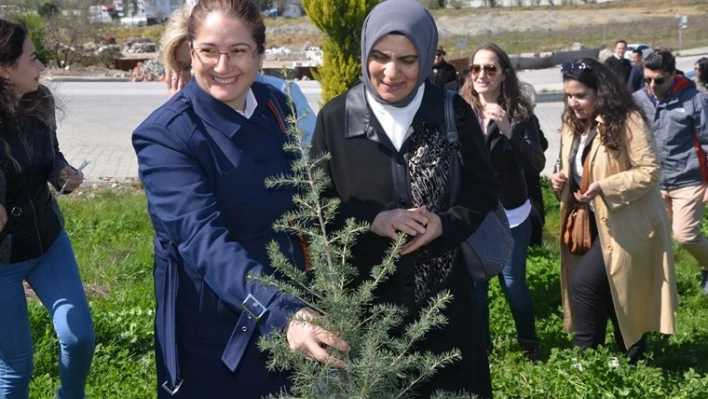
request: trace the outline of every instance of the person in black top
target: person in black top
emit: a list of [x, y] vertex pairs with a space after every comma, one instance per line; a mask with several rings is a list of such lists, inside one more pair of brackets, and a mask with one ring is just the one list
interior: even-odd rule
[[55, 102], [49, 89], [39, 84], [40, 73], [46, 68], [38, 58], [27, 31], [23, 26], [0, 19], [0, 305], [0, 398], [28, 398], [33, 368], [33, 349], [31, 327], [23, 281], [28, 283], [48, 312], [59, 343], [59, 387], [56, 391], [56, 399], [85, 398], [85, 385], [94, 354], [95, 343], [92, 319], [69, 236], [64, 228], [64, 219], [55, 199], [48, 187], [48, 182], [60, 193], [68, 193], [78, 188], [83, 181], [83, 173], [70, 166], [60, 151], [56, 133]]
[[628, 87], [630, 92], [634, 92], [644, 87], [644, 73], [643, 56], [642, 51], [637, 49], [632, 52], [632, 67], [628, 83]]
[[627, 48], [627, 43], [623, 40], [618, 40], [615, 45], [615, 53], [610, 57], [603, 62], [621, 78], [623, 82], [627, 83], [629, 80], [629, 78], [632, 68], [630, 61], [624, 58]]
[[[539, 140], [537, 120], [534, 116], [532, 102], [529, 96], [522, 94], [521, 86], [513, 66], [506, 52], [494, 43], [488, 43], [479, 48], [473, 56], [470, 78], [461, 90], [461, 96], [476, 110], [477, 121], [481, 127], [494, 170], [495, 175], [501, 186], [500, 199], [509, 220], [513, 242], [511, 258], [498, 278], [514, 319], [517, 332], [517, 341], [530, 360], [537, 360], [539, 356], [538, 336], [536, 332], [533, 300], [526, 281], [527, 252], [532, 232], [532, 223], [531, 219], [532, 205], [526, 183], [525, 173], [539, 174], [545, 166], [545, 157]], [[484, 323], [487, 347], [492, 350], [492, 343], [489, 328], [488, 282], [476, 282], [475, 286]]]
[[469, 65], [462, 68], [457, 75], [456, 80], [446, 83], [443, 88], [445, 91], [450, 90], [457, 92], [459, 92], [460, 89], [464, 84], [469, 76], [470, 72], [470, 68]]
[[445, 61], [444, 57], [446, 53], [442, 45], [437, 47], [431, 73], [429, 79], [434, 83], [441, 87], [445, 87], [447, 83], [455, 81], [457, 77], [456, 70], [453, 65]]
[[[444, 312], [449, 324], [427, 334], [416, 346], [415, 351], [428, 351], [439, 354], [457, 347], [463, 358], [449, 365], [415, 388], [411, 396], [429, 399], [436, 390], [458, 391], [464, 390], [481, 398], [492, 398], [492, 387], [479, 310], [473, 281], [460, 254], [459, 245], [478, 228], [488, 213], [497, 207], [499, 188], [477, 119], [468, 104], [458, 96], [454, 96], [453, 107], [459, 137], [461, 173], [458, 182], [451, 182], [449, 169], [457, 150], [448, 142], [444, 108], [445, 92], [427, 79], [437, 47], [438, 30], [432, 17], [420, 3], [412, 0], [388, 0], [377, 5], [368, 16], [362, 31], [362, 82], [326, 104], [318, 114], [311, 150], [311, 159], [319, 159], [325, 152], [331, 156], [320, 163], [322, 170], [332, 183], [322, 195], [342, 200], [332, 223], [332, 232], [344, 226], [350, 218], [369, 223], [370, 230], [359, 236], [351, 251], [352, 266], [358, 269], [359, 275], [352, 284], [360, 284], [374, 266], [380, 264], [399, 232], [409, 235], [410, 240], [400, 253], [396, 270], [376, 290], [374, 304], [384, 302], [403, 306], [411, 319], [438, 291], [447, 290], [454, 296]], [[461, 194], [451, 203], [449, 194], [452, 184], [459, 184]]]

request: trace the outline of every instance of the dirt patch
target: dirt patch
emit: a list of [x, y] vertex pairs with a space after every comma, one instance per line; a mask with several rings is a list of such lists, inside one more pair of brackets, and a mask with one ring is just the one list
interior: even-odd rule
[[510, 32], [561, 31], [578, 26], [580, 20], [583, 25], [599, 25], [615, 23], [639, 23], [646, 20], [645, 16], [632, 13], [617, 12], [617, 10], [603, 10], [590, 13], [583, 11], [564, 11], [534, 10], [532, 11], [519, 11], [483, 12], [460, 16], [440, 16], [436, 17], [439, 33], [442, 38], [454, 36], [467, 37], [465, 36], [495, 35]]
[[127, 76], [128, 72], [97, 66], [90, 66], [86, 67], [82, 66], [73, 66], [68, 69], [53, 67], [47, 68], [43, 73], [44, 77], [60, 76], [79, 76], [102, 77], [122, 78]]
[[[108, 297], [108, 287], [90, 284], [84, 284], [84, 289], [88, 298], [97, 298], [104, 299]], [[25, 296], [27, 301], [40, 301], [36, 294], [26, 281], [23, 281]]]

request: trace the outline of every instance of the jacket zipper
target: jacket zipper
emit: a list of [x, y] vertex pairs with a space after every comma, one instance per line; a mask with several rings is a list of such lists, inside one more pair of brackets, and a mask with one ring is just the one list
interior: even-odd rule
[[[32, 198], [28, 190], [27, 194], [29, 203], [32, 209], [33, 215], [32, 214], [35, 230], [37, 234], [37, 241], [39, 245], [41, 254], [44, 254], [44, 250], [40, 233], [37, 220], [37, 216], [36, 209], [33, 203]], [[29, 163], [30, 167], [30, 171], [33, 170], [33, 163], [29, 152], [23, 140], [20, 137], [19, 140], [28, 158]], [[18, 126], [18, 136], [19, 134], [19, 124]]]

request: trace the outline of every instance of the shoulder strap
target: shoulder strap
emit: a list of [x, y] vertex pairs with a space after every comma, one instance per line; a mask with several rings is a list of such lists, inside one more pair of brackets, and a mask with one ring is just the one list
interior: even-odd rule
[[[580, 189], [582, 193], [587, 192], [590, 184], [590, 166], [591, 164], [590, 159], [592, 154], [592, 148], [590, 148], [588, 154], [587, 154], [583, 163], [583, 171], [580, 184]], [[592, 141], [589, 140], [588, 143], [592, 147]]]
[[457, 95], [454, 91], [448, 90], [445, 93], [444, 104], [444, 108], [446, 131], [448, 141], [451, 145], [457, 143], [459, 138], [455, 121], [454, 110], [454, 97]]

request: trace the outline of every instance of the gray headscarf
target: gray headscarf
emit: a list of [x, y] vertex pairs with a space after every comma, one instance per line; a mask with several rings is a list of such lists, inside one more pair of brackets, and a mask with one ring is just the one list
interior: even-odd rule
[[[429, 12], [419, 3], [413, 0], [386, 0], [378, 5], [369, 13], [362, 28], [361, 39], [362, 52], [361, 56], [362, 68], [362, 80], [368, 91], [378, 102], [404, 108], [412, 101], [417, 92], [417, 88], [422, 85], [432, 69], [434, 58], [438, 43], [438, 30], [433, 18]], [[372, 84], [368, 68], [368, 59], [371, 51], [378, 40], [393, 32], [401, 34], [408, 38], [413, 44], [416, 50], [420, 67], [416, 88], [404, 99], [395, 103], [388, 103], [379, 96]]]

